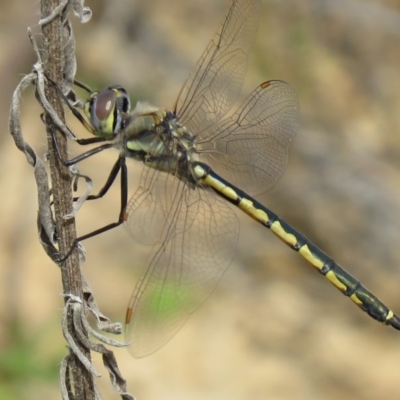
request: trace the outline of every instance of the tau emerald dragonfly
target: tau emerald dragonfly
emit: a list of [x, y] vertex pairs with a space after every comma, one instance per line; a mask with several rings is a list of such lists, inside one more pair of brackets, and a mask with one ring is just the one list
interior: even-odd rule
[[[236, 110], [231, 111], [238, 97], [245, 74], [250, 46], [254, 38], [260, 12], [260, 0], [234, 0], [221, 28], [211, 41], [181, 89], [175, 104], [170, 110], [139, 101], [132, 111], [127, 93], [120, 85], [93, 92], [84, 85], [79, 84], [91, 94], [82, 107], [83, 112], [69, 105], [75, 115], [95, 137], [76, 140], [83, 145], [105, 142], [64, 164], [71, 165], [109, 148], [117, 148], [119, 155], [106, 183], [97, 195], [89, 196], [91, 200], [101, 197], [107, 192], [119, 174], [121, 185], [121, 208], [118, 220], [78, 239], [82, 240], [124, 224], [133, 239], [151, 248], [145, 272], [137, 284], [126, 312], [126, 332], [132, 354], [139, 358], [155, 352], [173, 337], [191, 314], [207, 299], [230, 264], [238, 240], [239, 226], [235, 206], [270, 230], [280, 239], [297, 252], [311, 265], [372, 318], [400, 330], [400, 317], [394, 313], [360, 283], [308, 239], [252, 197], [266, 191], [274, 185], [284, 172], [288, 162], [288, 153], [299, 126], [299, 107], [296, 92], [290, 85], [282, 81], [267, 81], [258, 86]], [[128, 203], [126, 157], [144, 164], [139, 186]]]

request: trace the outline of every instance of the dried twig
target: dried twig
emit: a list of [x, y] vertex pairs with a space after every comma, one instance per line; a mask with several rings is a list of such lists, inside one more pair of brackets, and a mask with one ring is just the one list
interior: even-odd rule
[[[58, 131], [56, 124], [47, 112], [44, 118], [47, 126], [47, 137], [49, 152], [49, 158], [55, 219], [57, 228], [57, 240], [61, 254], [66, 254], [74, 243], [76, 238], [75, 219], [65, 219], [64, 216], [72, 212], [73, 197], [71, 188], [72, 178], [68, 168], [63, 165], [56, 155], [53, 139], [53, 135], [55, 135], [61, 155], [67, 157], [67, 137]], [[63, 74], [71, 69], [75, 72], [75, 61], [70, 62], [71, 57], [74, 61], [74, 56], [66, 58], [64, 51], [64, 29], [71, 31], [71, 27], [68, 18], [68, 12], [71, 3], [67, 1], [51, 0], [41, 0], [41, 19], [43, 37], [42, 44], [42, 54], [43, 70], [54, 82], [63, 84]], [[67, 318], [68, 330], [76, 345], [75, 351], [70, 351], [70, 364], [72, 393], [68, 393], [68, 398], [83, 399], [95, 399], [93, 375], [87, 367], [77, 355], [77, 348], [90, 365], [90, 350], [79, 341], [74, 339], [78, 336], [73, 320], [73, 313], [68, 313]], [[61, 267], [62, 280], [64, 293], [69, 293], [79, 298], [83, 298], [82, 281], [78, 253], [74, 251]], [[45, 95], [61, 122], [64, 123], [64, 112], [62, 102], [59, 98], [57, 91], [52, 85], [45, 85]], [[69, 42], [70, 50], [75, 47]]]
[[[79, 399], [101, 399], [93, 378], [100, 376], [92, 364], [89, 351], [94, 351], [102, 354], [104, 365], [109, 372], [113, 388], [124, 400], [134, 400], [133, 396], [126, 392], [126, 383], [121, 374], [113, 353], [103, 345], [89, 341], [89, 335], [93, 336], [99, 341], [110, 346], [123, 347], [127, 345], [110, 339], [92, 329], [86, 318], [88, 312], [95, 317], [98, 329], [115, 334], [121, 334], [121, 324], [112, 322], [99, 311], [90, 288], [80, 272], [80, 259], [77, 251], [73, 251], [65, 260], [63, 255], [68, 254], [76, 240], [75, 223], [75, 215], [91, 191], [92, 183], [90, 178], [80, 174], [75, 166], [68, 168], [63, 165], [54, 146], [55, 139], [60, 154], [65, 160], [67, 155], [67, 139], [76, 140], [75, 136], [65, 125], [62, 102], [66, 96], [60, 96], [60, 89], [65, 93], [70, 92], [76, 69], [74, 37], [68, 16], [71, 7], [83, 23], [90, 19], [91, 11], [83, 6], [83, 0], [41, 0], [41, 22], [43, 37], [40, 51], [29, 29], [28, 33], [38, 60], [31, 74], [23, 78], [14, 93], [10, 113], [10, 131], [18, 148], [24, 153], [29, 163], [34, 169], [39, 201], [38, 224], [39, 238], [47, 254], [60, 266], [65, 302], [62, 325], [63, 333], [68, 343], [69, 353], [62, 362], [60, 373], [62, 397], [66, 400]], [[47, 129], [48, 149], [48, 160], [50, 165], [51, 183], [51, 190], [49, 190], [48, 177], [44, 162], [24, 139], [20, 123], [20, 101], [22, 90], [31, 85], [35, 86], [36, 97], [45, 111], [42, 118]], [[73, 203], [72, 182], [83, 177], [86, 183], [86, 193]], [[56, 84], [47, 85], [47, 77]], [[49, 196], [53, 195], [53, 208]]]

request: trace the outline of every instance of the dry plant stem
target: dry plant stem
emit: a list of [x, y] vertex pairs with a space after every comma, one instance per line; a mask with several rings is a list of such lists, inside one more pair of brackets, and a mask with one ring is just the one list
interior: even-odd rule
[[[56, 129], [50, 118], [46, 117], [48, 127], [47, 135], [51, 175], [59, 249], [62, 254], [66, 254], [74, 242], [76, 235], [75, 222], [74, 218], [67, 219], [63, 218], [72, 211], [73, 198], [71, 190], [71, 176], [67, 168], [63, 166], [55, 154], [50, 129]], [[58, 83], [62, 81], [62, 60], [63, 30], [61, 18], [56, 18], [43, 26], [42, 56], [45, 73], [54, 81]], [[82, 400], [90, 400], [95, 398], [94, 385], [92, 376], [73, 354], [70, 355], [75, 358], [71, 370], [71, 389], [70, 398]], [[73, 252], [61, 267], [63, 290], [66, 294], [70, 293], [83, 299], [82, 286], [82, 280], [79, 262], [77, 253]], [[46, 93], [50, 103], [62, 121], [64, 121], [64, 116], [62, 104], [56, 91], [53, 86], [46, 86]], [[59, 0], [41, 0], [41, 18], [47, 17], [59, 4]], [[66, 160], [67, 157], [67, 144], [65, 136], [57, 132], [56, 136], [61, 153]], [[81, 350], [89, 360], [90, 358], [90, 351], [81, 345]], [[70, 331], [74, 336], [72, 316], [71, 314], [69, 320]]]

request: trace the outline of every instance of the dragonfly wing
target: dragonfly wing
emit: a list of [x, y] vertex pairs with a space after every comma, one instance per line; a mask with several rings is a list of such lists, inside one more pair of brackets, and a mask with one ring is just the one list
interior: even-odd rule
[[198, 134], [217, 121], [229, 111], [237, 99], [244, 79], [247, 66], [248, 53], [256, 33], [260, 11], [260, 0], [234, 0], [221, 30], [216, 33], [189, 76], [182, 88], [175, 105], [174, 109], [183, 124], [192, 132]]
[[[157, 243], [162, 243], [168, 238], [188, 228], [196, 217], [195, 213], [189, 213], [188, 207], [182, 204], [184, 191], [186, 184], [172, 175], [144, 165], [139, 186], [130, 200], [127, 209], [127, 216], [125, 226], [127, 230], [137, 242], [148, 246], [152, 246]], [[179, 214], [182, 212], [181, 207], [186, 211], [186, 219], [178, 218]]]
[[218, 173], [233, 184], [253, 195], [263, 193], [273, 186], [285, 171], [289, 158], [289, 151], [299, 126], [299, 107], [297, 95], [292, 86], [282, 81], [269, 81], [262, 84], [252, 92], [237, 111], [230, 117], [219, 122], [209, 129], [206, 135], [202, 137], [197, 145], [197, 149], [201, 155], [201, 160], [211, 166]]
[[[191, 189], [187, 185], [180, 195], [180, 202], [171, 205], [172, 218], [169, 226], [160, 222], [163, 227], [162, 240], [153, 246], [146, 271], [136, 286], [128, 308], [126, 322], [126, 339], [131, 342], [130, 352], [136, 357], [144, 357], [158, 350], [174, 336], [192, 312], [196, 310], [208, 297], [231, 262], [237, 242], [239, 230], [238, 220], [230, 205], [219, 198], [209, 189]], [[194, 221], [192, 214], [197, 216]], [[182, 229], [176, 226], [187, 227]]]

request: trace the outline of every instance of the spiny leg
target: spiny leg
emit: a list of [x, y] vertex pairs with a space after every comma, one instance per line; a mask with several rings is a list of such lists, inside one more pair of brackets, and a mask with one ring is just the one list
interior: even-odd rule
[[[126, 161], [124, 156], [120, 155], [113, 167], [109, 175], [105, 184], [96, 195], [92, 195], [88, 196], [87, 200], [93, 200], [101, 198], [106, 194], [114, 182], [119, 172], [121, 171], [120, 190], [121, 194], [120, 211], [117, 221], [106, 225], [87, 234], [79, 237], [75, 240], [71, 248], [61, 261], [64, 261], [69, 256], [80, 241], [90, 238], [119, 226], [124, 222], [127, 203], [128, 189]], [[52, 138], [57, 155], [57, 156], [62, 164], [68, 167], [86, 159], [100, 152], [113, 147], [113, 143], [110, 143], [108, 138], [95, 136], [96, 137], [89, 138], [77, 139], [77, 143], [81, 145], [87, 145], [104, 142], [109, 142], [92, 149], [70, 160], [64, 160], [61, 154], [54, 132], [52, 130]], [[77, 119], [87, 128], [87, 122], [82, 116], [70, 103], [59, 87], [51, 79], [50, 82], [54, 85]], [[94, 130], [92, 126], [89, 130], [90, 131]], [[84, 90], [88, 90], [85, 86]], [[79, 83], [78, 86], [82, 87]]]

